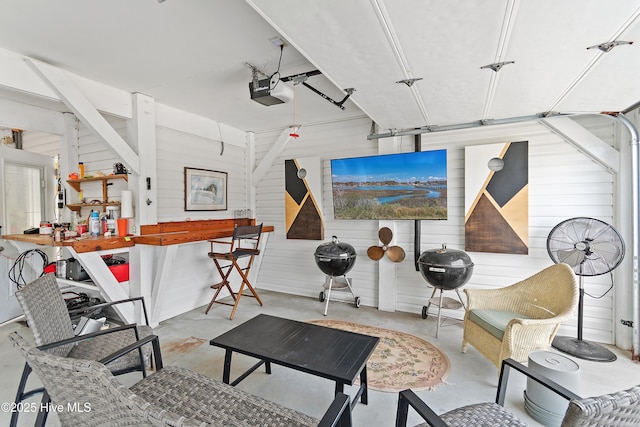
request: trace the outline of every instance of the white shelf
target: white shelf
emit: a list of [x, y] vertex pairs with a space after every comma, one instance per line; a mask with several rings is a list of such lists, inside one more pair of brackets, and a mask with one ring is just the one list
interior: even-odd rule
[[98, 288], [93, 282], [79, 281], [67, 280], [69, 279], [56, 278], [57, 281], [59, 286], [62, 285], [74, 287], [87, 289], [90, 290], [99, 290]]
[[[93, 290], [98, 290], [98, 288], [93, 282], [89, 281], [76, 281], [65, 279], [60, 278], [56, 278], [59, 285], [62, 285], [75, 287], [88, 289]], [[129, 286], [129, 281], [117, 282], [123, 286]]]

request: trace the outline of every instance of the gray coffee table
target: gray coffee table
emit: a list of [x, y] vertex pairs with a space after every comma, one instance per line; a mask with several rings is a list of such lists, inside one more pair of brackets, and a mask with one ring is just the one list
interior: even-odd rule
[[[263, 364], [267, 373], [271, 374], [271, 363], [283, 366], [335, 381], [335, 393], [344, 392], [344, 384], [353, 385], [359, 376], [360, 386], [352, 401], [352, 410], [358, 399], [364, 404], [368, 403], [366, 365], [380, 338], [262, 314], [261, 314], [223, 334], [210, 340], [210, 345], [225, 348], [225, 356], [223, 376], [223, 382], [235, 386]], [[230, 383], [231, 362], [233, 351], [260, 359], [260, 361]]]

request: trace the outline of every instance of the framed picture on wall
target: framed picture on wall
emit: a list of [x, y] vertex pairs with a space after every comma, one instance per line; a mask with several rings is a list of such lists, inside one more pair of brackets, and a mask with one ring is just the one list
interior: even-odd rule
[[204, 211], [227, 210], [227, 173], [223, 172], [203, 169], [184, 167], [184, 207], [185, 211]]

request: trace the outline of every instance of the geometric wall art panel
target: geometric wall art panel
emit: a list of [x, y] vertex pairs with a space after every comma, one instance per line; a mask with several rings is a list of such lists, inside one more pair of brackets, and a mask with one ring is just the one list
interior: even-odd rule
[[321, 163], [319, 157], [285, 160], [285, 209], [286, 235], [288, 239], [324, 240], [324, 227], [322, 209], [318, 202], [321, 198]]
[[484, 252], [518, 254], [528, 254], [528, 141], [510, 143], [470, 146], [465, 148], [465, 250], [475, 252]]

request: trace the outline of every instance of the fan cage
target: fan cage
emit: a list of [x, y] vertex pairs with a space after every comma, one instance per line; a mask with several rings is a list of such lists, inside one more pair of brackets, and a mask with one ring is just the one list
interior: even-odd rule
[[567, 263], [578, 276], [596, 276], [608, 273], [613, 270], [622, 262], [625, 252], [625, 246], [622, 237], [614, 227], [598, 219], [586, 217], [576, 217], [564, 221], [555, 226], [549, 234], [547, 241], [547, 251], [554, 263]]

